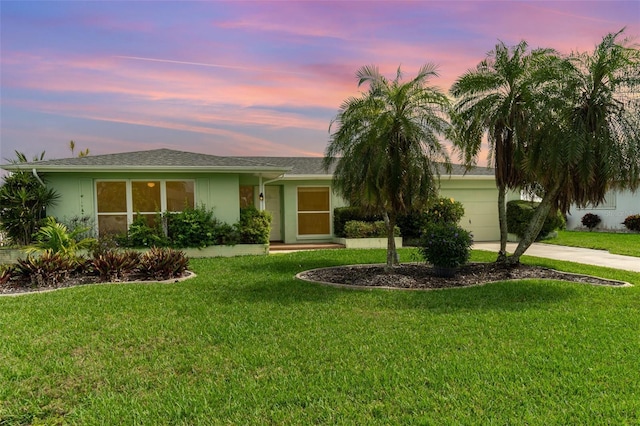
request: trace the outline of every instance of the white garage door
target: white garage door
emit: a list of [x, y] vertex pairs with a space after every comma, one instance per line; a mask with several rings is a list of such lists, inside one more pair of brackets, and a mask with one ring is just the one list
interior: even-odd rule
[[497, 195], [497, 189], [442, 189], [439, 196], [451, 198], [462, 203], [465, 209], [465, 213], [460, 223], [462, 227], [472, 232], [474, 241], [498, 241], [500, 237], [498, 218]]

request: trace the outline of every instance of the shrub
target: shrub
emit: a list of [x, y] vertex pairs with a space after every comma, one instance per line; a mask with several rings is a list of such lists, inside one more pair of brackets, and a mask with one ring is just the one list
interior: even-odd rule
[[203, 247], [215, 244], [219, 244], [216, 240], [219, 236], [220, 232], [217, 228], [222, 225], [214, 218], [213, 210], [206, 209], [203, 205], [196, 208], [187, 208], [181, 212], [171, 213], [165, 213], [165, 217], [167, 224], [167, 236], [171, 242], [171, 246], [176, 248], [193, 247]]
[[37, 231], [40, 222], [46, 215], [46, 208], [56, 203], [60, 195], [53, 190], [42, 185], [31, 172], [23, 171], [11, 173], [3, 178], [4, 182], [0, 187], [0, 227], [14, 244], [21, 245], [27, 245], [31, 243], [33, 234]]
[[169, 242], [162, 227], [162, 216], [157, 212], [155, 219], [150, 223], [147, 217], [146, 217], [138, 213], [130, 226], [129, 226], [127, 234], [119, 239], [120, 245], [127, 247], [163, 247], [169, 245]]
[[252, 206], [241, 209], [240, 220], [235, 226], [238, 233], [239, 242], [247, 244], [265, 244], [269, 243], [269, 240], [271, 228], [271, 216], [269, 212], [265, 211], [258, 211], [255, 207]]
[[29, 281], [32, 286], [39, 287], [54, 285], [54, 286], [63, 281], [68, 277], [70, 273], [76, 269], [76, 264], [73, 259], [64, 256], [59, 253], [53, 253], [49, 251], [45, 251], [40, 256], [36, 257], [29, 255], [24, 259], [18, 259], [15, 268], [16, 275]]
[[13, 266], [11, 265], [4, 264], [0, 264], [0, 285], [1, 285], [5, 284], [11, 279], [13, 271]]
[[97, 242], [92, 238], [87, 238], [79, 239], [78, 235], [86, 232], [87, 228], [77, 228], [70, 232], [64, 224], [58, 222], [52, 217], [47, 217], [40, 228], [34, 236], [35, 243], [25, 249], [26, 253], [41, 253], [45, 251], [50, 251], [53, 253], [59, 253], [64, 256], [74, 258], [78, 250], [89, 249]]
[[90, 262], [93, 269], [99, 276], [101, 280], [112, 282], [122, 280], [126, 275], [131, 273], [138, 267], [140, 256], [138, 252], [131, 250], [120, 251], [113, 249], [107, 249], [99, 252], [95, 252]]
[[343, 238], [347, 237], [345, 230], [346, 223], [349, 221], [353, 221], [372, 222], [382, 220], [381, 215], [374, 215], [365, 213], [358, 207], [349, 206], [351, 207], [343, 207], [335, 208], [333, 220], [334, 224], [334, 234], [336, 237]]
[[625, 219], [623, 223], [623, 224], [628, 230], [636, 232], [640, 232], [640, 214], [634, 214], [636, 215], [631, 215], [626, 218]]
[[587, 213], [582, 217], [581, 221], [582, 225], [586, 227], [591, 231], [592, 230], [600, 223], [601, 223], [601, 219], [598, 215], [591, 213]]
[[[347, 238], [387, 238], [387, 229], [384, 221], [367, 222], [361, 221], [346, 221], [344, 232]], [[394, 236], [400, 236], [400, 229], [396, 226], [394, 229]]]
[[441, 197], [434, 201], [424, 213], [423, 225], [425, 226], [430, 223], [445, 223], [458, 224], [464, 214], [464, 208], [462, 203], [456, 201], [452, 198]]
[[[507, 203], [507, 224], [508, 232], [516, 235], [521, 238], [523, 237], [539, 203], [522, 200], [512, 200]], [[556, 229], [564, 228], [565, 222], [563, 215], [558, 211], [551, 211], [545, 221], [542, 228], [536, 240], [540, 240]]]
[[141, 255], [138, 267], [138, 271], [147, 278], [159, 280], [165, 280], [182, 276], [188, 267], [188, 259], [183, 251], [176, 250], [171, 248], [161, 248], [153, 247], [149, 250]]
[[471, 246], [473, 242], [471, 233], [456, 224], [439, 222], [428, 224], [425, 228], [420, 244], [419, 251], [423, 258], [434, 266], [448, 268], [455, 268], [468, 262], [470, 254]]

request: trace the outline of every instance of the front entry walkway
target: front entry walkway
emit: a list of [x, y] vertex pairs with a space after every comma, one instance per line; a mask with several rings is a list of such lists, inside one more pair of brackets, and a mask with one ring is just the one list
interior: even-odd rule
[[[535, 243], [524, 253], [527, 255], [545, 258], [568, 261], [585, 264], [612, 268], [636, 272], [640, 272], [640, 257], [627, 256], [612, 254], [607, 251], [554, 245], [550, 244]], [[499, 252], [499, 242], [480, 242], [473, 245], [473, 249], [485, 250]], [[509, 253], [513, 253], [517, 247], [517, 243], [508, 243], [507, 250]]]
[[287, 253], [296, 251], [307, 250], [332, 249], [341, 249], [346, 247], [342, 244], [330, 243], [319, 243], [297, 244], [288, 244], [276, 242], [270, 242], [269, 253]]

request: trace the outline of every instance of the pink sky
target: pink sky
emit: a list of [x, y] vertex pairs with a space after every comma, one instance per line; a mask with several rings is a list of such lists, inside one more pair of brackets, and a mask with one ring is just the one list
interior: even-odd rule
[[476, 65], [499, 40], [512, 45], [525, 38], [531, 47], [551, 47], [565, 53], [592, 50], [605, 34], [625, 28], [627, 36], [640, 38], [640, 2], [636, 1], [473, 1], [389, 1], [259, 2], [8, 2], [0, 2], [1, 46], [0, 54], [1, 86], [0, 159], [12, 159], [16, 149], [31, 157], [45, 150], [48, 158], [70, 157], [69, 141], [74, 139], [78, 150], [88, 148], [93, 155], [164, 147], [216, 155], [321, 156], [329, 139], [328, 126], [344, 98], [358, 95], [354, 72], [363, 65], [374, 64], [391, 78], [400, 64], [409, 78], [425, 62], [438, 64], [441, 76], [431, 82], [446, 91], [459, 75]]

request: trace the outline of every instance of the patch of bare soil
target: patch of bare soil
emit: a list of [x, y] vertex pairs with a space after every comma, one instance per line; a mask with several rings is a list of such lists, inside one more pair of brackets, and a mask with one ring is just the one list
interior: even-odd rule
[[334, 285], [373, 288], [419, 289], [441, 289], [474, 286], [498, 281], [526, 279], [546, 279], [559, 280], [596, 285], [617, 286], [628, 286], [628, 283], [584, 275], [562, 272], [538, 266], [522, 265], [511, 267], [507, 267], [493, 263], [472, 263], [459, 268], [454, 277], [437, 277], [433, 268], [425, 264], [403, 264], [395, 268], [390, 272], [386, 272], [383, 265], [357, 265], [316, 269], [300, 273], [297, 277], [304, 280]]

